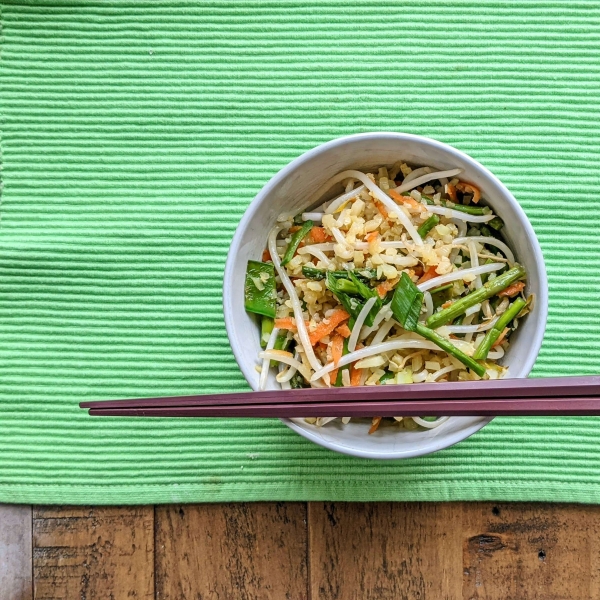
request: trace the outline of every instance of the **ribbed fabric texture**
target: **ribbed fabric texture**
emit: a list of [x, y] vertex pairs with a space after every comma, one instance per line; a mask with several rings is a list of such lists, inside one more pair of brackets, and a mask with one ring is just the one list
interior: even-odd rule
[[550, 318], [535, 376], [600, 373], [600, 145], [600, 5], [596, 2], [555, 1], [423, 0], [384, 3], [364, 0], [185, 2], [5, 2], [2, 6], [1, 82], [3, 187], [0, 228], [0, 502], [69, 503], [140, 503], [304, 499], [353, 500], [509, 500], [600, 501], [600, 420], [591, 418], [499, 419], [462, 444], [424, 459], [380, 463], [341, 456], [310, 444], [276, 421], [91, 419], [76, 406], [82, 400], [246, 389], [229, 348], [221, 308], [222, 271], [231, 237], [245, 208], [267, 180], [294, 157], [322, 142], [349, 133], [378, 130], [413, 132], [451, 143], [486, 165], [507, 184], [529, 215], [543, 247], [550, 281]]

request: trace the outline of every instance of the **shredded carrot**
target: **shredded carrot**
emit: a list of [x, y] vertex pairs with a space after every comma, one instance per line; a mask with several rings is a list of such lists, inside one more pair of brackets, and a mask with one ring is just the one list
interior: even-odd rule
[[263, 251], [262, 258], [262, 262], [272, 261], [272, 259], [270, 253], [268, 249], [266, 249]]
[[375, 204], [375, 205], [377, 209], [384, 218], [384, 219], [388, 219], [389, 214], [384, 204], [376, 199]]
[[421, 212], [425, 210], [423, 205], [411, 197], [403, 197], [403, 204], [407, 205], [408, 206], [414, 210]]
[[394, 190], [390, 190], [389, 195], [396, 201], [408, 206], [414, 210], [419, 211], [424, 211], [424, 206], [413, 198], [409, 196], [403, 196]]
[[361, 374], [361, 370], [360, 369], [356, 369], [354, 365], [352, 365], [350, 372], [350, 380], [351, 386], [359, 386], [360, 384]]
[[312, 240], [316, 243], [323, 243], [331, 240], [333, 238], [327, 234], [326, 230], [322, 227], [314, 226], [311, 230], [311, 236]]
[[338, 334], [333, 337], [331, 345], [331, 353], [333, 362], [336, 367], [343, 354], [343, 342], [344, 338]]
[[370, 434], [374, 433], [378, 428], [382, 420], [382, 417], [373, 417], [372, 420], [372, 424], [368, 432]]
[[518, 282], [514, 283], [508, 287], [497, 294], [500, 297], [513, 297], [520, 293], [525, 287], [525, 282]]
[[290, 233], [294, 233], [300, 230], [301, 228], [301, 226], [295, 226], [295, 225], [291, 227], [290, 226], [289, 231]]
[[339, 369], [335, 368], [337, 369], [333, 369], [329, 374], [330, 378], [330, 383], [331, 385], [335, 385], [336, 382]]
[[437, 270], [436, 272], [437, 267], [435, 265], [427, 268], [425, 272], [418, 281], [419, 284], [427, 281], [437, 276]]
[[392, 290], [394, 286], [397, 281], [397, 278], [396, 280], [390, 281], [388, 280], [383, 282], [376, 287], [376, 290], [380, 298], [384, 298], [388, 292]]
[[321, 341], [320, 340], [317, 344], [320, 349], [323, 350], [327, 350], [328, 346], [328, 345]]
[[457, 189], [465, 193], [469, 191], [472, 193], [472, 199], [473, 203], [477, 204], [479, 202], [481, 195], [479, 188], [478, 188], [472, 184], [464, 182], [461, 182], [456, 185], [456, 189]]
[[452, 184], [448, 183], [446, 186], [446, 192], [452, 202], [457, 203], [458, 203], [456, 192], [456, 188]]
[[347, 312], [341, 309], [337, 309], [326, 321], [328, 322], [322, 321], [309, 335], [310, 342], [313, 346], [324, 337], [330, 334], [333, 330], [350, 316]]
[[370, 232], [365, 238], [368, 243], [372, 243], [376, 241], [378, 239], [378, 235], [379, 235], [377, 231], [372, 231], [374, 232]]
[[395, 190], [389, 190], [389, 194], [392, 199], [393, 199], [397, 202], [402, 202], [406, 199], [404, 197]]
[[284, 329], [294, 331], [298, 330], [294, 321], [296, 320], [291, 317], [287, 317], [285, 318], [279, 318], [274, 320], [274, 327], [280, 329]]
[[351, 331], [346, 323], [344, 323], [335, 330], [336, 332], [344, 338], [349, 338], [351, 334]]
[[447, 301], [442, 304], [442, 308], [444, 309], [450, 307], [453, 303], [453, 301], [449, 301], [451, 300]]
[[423, 275], [423, 267], [420, 265], [416, 265], [412, 270], [414, 275], [421, 276]]
[[506, 327], [502, 332], [496, 341], [492, 344], [491, 348], [494, 348], [500, 345], [503, 341], [508, 333], [510, 329], [511, 328]]

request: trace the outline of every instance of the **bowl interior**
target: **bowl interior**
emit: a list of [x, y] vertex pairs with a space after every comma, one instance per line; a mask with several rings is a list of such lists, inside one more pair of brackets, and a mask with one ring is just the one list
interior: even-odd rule
[[[410, 135], [377, 133], [352, 136], [332, 141], [304, 154], [280, 171], [259, 193], [246, 212], [235, 234], [227, 260], [224, 283], [224, 308], [227, 330], [235, 357], [245, 377], [253, 389], [257, 389], [259, 376], [254, 367], [258, 364], [259, 330], [257, 321], [244, 310], [243, 286], [247, 259], [259, 259], [266, 244], [267, 235], [281, 213], [295, 213], [306, 209], [312, 195], [324, 182], [341, 171], [351, 168], [363, 170], [382, 165], [390, 166], [399, 159], [417, 165], [428, 165], [442, 170], [459, 167], [463, 169], [462, 178], [479, 186], [487, 202], [505, 222], [503, 235], [519, 262], [525, 266], [528, 276], [527, 292], [536, 295], [536, 309], [522, 321], [502, 362], [509, 367], [507, 377], [526, 377], [532, 368], [541, 345], [547, 316], [547, 283], [542, 253], [530, 223], [515, 199], [501, 182], [479, 163], [456, 149], [430, 139]], [[291, 428], [316, 443], [344, 453], [374, 458], [403, 458], [422, 455], [447, 447], [467, 437], [488, 423], [492, 419], [476, 417], [452, 418], [436, 429], [412, 432], [384, 426], [373, 435], [366, 435], [366, 422], [352, 421], [344, 426], [335, 422], [321, 428], [310, 425], [299, 419], [283, 420]], [[268, 389], [279, 389], [272, 373], [267, 384]], [[329, 194], [341, 191], [341, 187]]]

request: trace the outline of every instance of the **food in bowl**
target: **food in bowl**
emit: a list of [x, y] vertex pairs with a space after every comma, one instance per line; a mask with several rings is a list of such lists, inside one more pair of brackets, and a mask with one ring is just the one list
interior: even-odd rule
[[[439, 171], [427, 166], [412, 167], [401, 162], [366, 173], [355, 170], [343, 171], [325, 183], [306, 204], [319, 207], [297, 215], [281, 215], [269, 235], [261, 260], [248, 260], [245, 285], [245, 308], [261, 318], [260, 389], [264, 389], [270, 367], [279, 370], [276, 379], [282, 388], [373, 385], [502, 378], [507, 368], [499, 363], [521, 318], [532, 309], [532, 298], [524, 295], [526, 273], [500, 235], [504, 224], [486, 204], [478, 187], [460, 179], [461, 169]], [[435, 428], [446, 420], [399, 416], [394, 419], [406, 429]], [[331, 201], [320, 202], [324, 195], [340, 183], [346, 190]], [[308, 418], [307, 422], [322, 426], [334, 418]], [[382, 418], [374, 416], [369, 432], [377, 430]]]

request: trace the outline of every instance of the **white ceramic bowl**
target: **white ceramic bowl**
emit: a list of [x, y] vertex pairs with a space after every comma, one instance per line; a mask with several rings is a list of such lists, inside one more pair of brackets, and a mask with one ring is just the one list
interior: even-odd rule
[[[542, 252], [532, 227], [522, 209], [507, 188], [488, 170], [472, 158], [450, 146], [431, 139], [414, 135], [393, 133], [369, 133], [342, 137], [321, 145], [295, 159], [272, 178], [259, 193], [245, 212], [232, 241], [226, 264], [223, 290], [225, 322], [232, 350], [243, 374], [252, 388], [257, 389], [259, 376], [254, 367], [258, 364], [259, 332], [257, 321], [244, 310], [244, 282], [247, 259], [260, 259], [269, 233], [279, 214], [300, 212], [306, 208], [306, 201], [325, 181], [343, 170], [354, 168], [361, 170], [383, 165], [390, 165], [399, 160], [418, 165], [428, 165], [442, 170], [459, 167], [463, 169], [462, 178], [480, 187], [483, 196], [505, 223], [504, 236], [527, 272], [527, 292], [536, 295], [535, 310], [522, 321], [519, 328], [511, 338], [511, 345], [502, 362], [509, 367], [508, 378], [527, 377], [534, 364], [542, 342], [547, 318], [547, 281]], [[304, 437], [326, 448], [355, 456], [379, 459], [395, 459], [421, 456], [450, 446], [465, 439], [486, 425], [492, 418], [470, 417], [453, 417], [434, 430], [407, 431], [385, 426], [369, 436], [365, 421], [343, 425], [337, 421], [318, 428], [299, 419], [282, 419], [285, 424]], [[279, 389], [272, 374], [267, 389]], [[332, 191], [331, 196], [342, 191], [341, 187]]]

